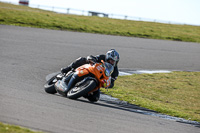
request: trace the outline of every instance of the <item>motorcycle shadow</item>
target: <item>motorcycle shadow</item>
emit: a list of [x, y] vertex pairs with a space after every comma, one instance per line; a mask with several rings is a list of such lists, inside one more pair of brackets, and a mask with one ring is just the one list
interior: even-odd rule
[[133, 104], [125, 103], [124, 102], [120, 103], [116, 102], [118, 103], [111, 101], [101, 100], [101, 99], [97, 102], [91, 102], [86, 99], [76, 99], [77, 101], [86, 103], [91, 104], [98, 106], [100, 106], [114, 109], [126, 111], [135, 113], [139, 113], [139, 114], [155, 116], [166, 119], [175, 121], [180, 123], [192, 125], [198, 128], [200, 128], [200, 123], [193, 121], [183, 120], [185, 119], [175, 117], [162, 114], [159, 114], [158, 112], [144, 108], [138, 106]]

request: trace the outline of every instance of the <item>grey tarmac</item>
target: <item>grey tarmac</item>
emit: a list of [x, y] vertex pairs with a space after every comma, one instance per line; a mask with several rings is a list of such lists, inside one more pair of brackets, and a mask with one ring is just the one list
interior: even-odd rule
[[72, 100], [56, 95], [51, 95], [44, 92], [43, 86], [46, 80], [45, 78], [48, 74], [59, 71], [61, 67], [63, 67], [67, 65], [77, 58], [81, 56], [93, 55], [105, 53], [108, 49], [115, 48], [120, 54], [120, 60], [119, 67], [122, 71], [126, 69], [133, 70], [173, 70], [196, 71], [200, 71], [200, 44], [196, 43], [169, 41], [136, 38], [116, 36], [74, 32], [43, 29], [23, 27], [0, 25], [0, 121], [6, 123], [18, 125], [42, 131], [60, 133], [92, 133], [96, 132], [103, 133], [199, 133], [200, 127], [168, 120], [131, 111], [117, 105], [100, 101], [96, 103], [89, 103], [86, 99]]

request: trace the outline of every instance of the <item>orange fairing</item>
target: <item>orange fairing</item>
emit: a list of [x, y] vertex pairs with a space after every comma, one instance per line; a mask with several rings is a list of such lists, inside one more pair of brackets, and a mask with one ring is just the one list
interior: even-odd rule
[[81, 77], [85, 75], [89, 74], [89, 72], [87, 68], [88, 67], [90, 67], [88, 65], [90, 64], [85, 64], [87, 65], [84, 65], [76, 69], [76, 73], [77, 73], [79, 77]]
[[99, 81], [99, 85], [94, 91], [101, 87], [105, 87], [105, 88], [109, 86], [110, 86], [110, 77], [107, 77], [104, 72], [105, 70], [105, 68], [104, 63], [97, 63], [93, 65], [89, 64], [86, 64], [76, 69], [76, 73], [77, 73], [79, 77], [81, 77], [90, 73], [92, 73], [92, 74], [96, 76], [94, 77], [98, 80], [96, 81]]

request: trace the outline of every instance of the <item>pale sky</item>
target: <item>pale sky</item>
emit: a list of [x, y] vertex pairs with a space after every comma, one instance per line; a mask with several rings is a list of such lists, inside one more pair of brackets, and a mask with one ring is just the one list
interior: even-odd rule
[[[152, 20], [162, 20], [168, 22], [174, 22], [183, 24], [187, 24], [196, 25], [200, 26], [200, 0], [29, 0], [30, 7], [32, 4], [37, 5], [42, 5], [54, 7], [70, 8], [83, 10], [88, 11], [94, 11], [101, 12], [109, 14], [115, 14], [131, 16], [133, 17], [148, 18]], [[0, 0], [0, 1], [13, 2], [18, 3], [19, 0]]]

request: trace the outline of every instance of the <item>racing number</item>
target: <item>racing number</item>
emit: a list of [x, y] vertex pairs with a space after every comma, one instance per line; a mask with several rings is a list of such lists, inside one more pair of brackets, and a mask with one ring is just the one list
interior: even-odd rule
[[97, 66], [98, 71], [103, 71], [103, 68], [101, 66]]

